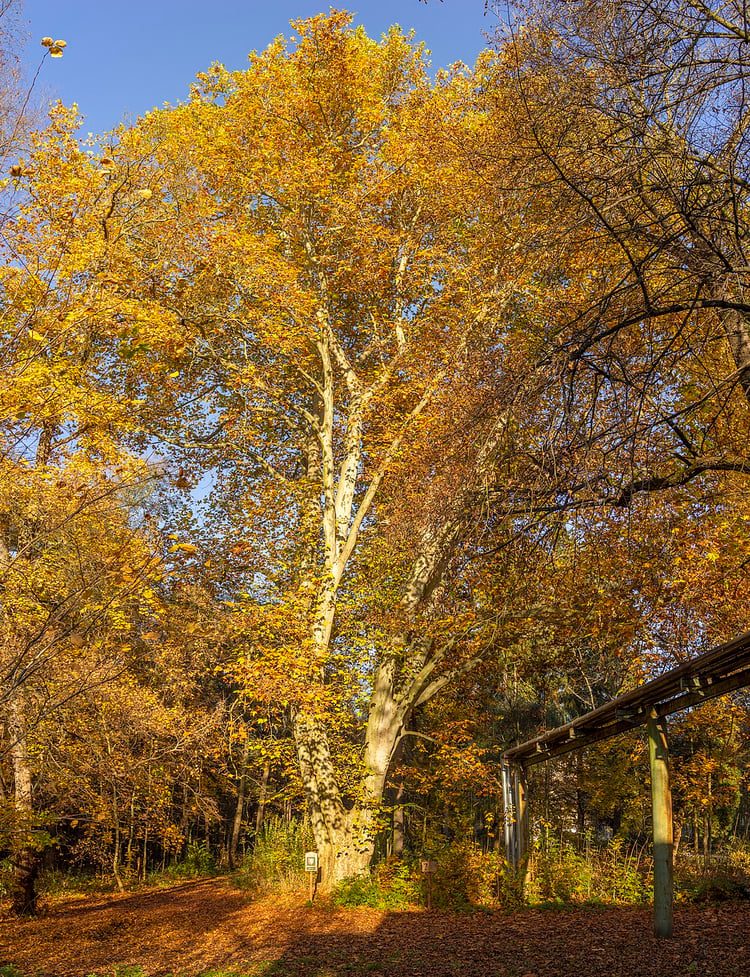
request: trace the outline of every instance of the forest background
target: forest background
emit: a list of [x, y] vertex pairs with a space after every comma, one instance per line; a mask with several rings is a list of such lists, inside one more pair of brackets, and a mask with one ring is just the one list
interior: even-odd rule
[[[214, 64], [197, 77], [186, 100], [87, 141], [76, 108], [56, 104], [42, 125], [14, 57], [17, 5], [3, 3], [2, 351], [0, 493], [2, 596], [0, 832], [15, 909], [34, 910], [38, 874], [74, 869], [130, 885], [153, 870], [241, 866], [258, 882], [263, 852], [297, 858], [309, 832], [328, 884], [364, 875], [373, 864], [408, 889], [409, 854], [436, 853], [464, 899], [504, 896], [498, 758], [504, 747], [587, 711], [748, 626], [750, 340], [747, 297], [747, 26], [741, 6], [533, 4], [468, 67], [431, 73], [419, 41], [394, 28], [376, 42], [339, 10], [298, 22], [239, 72]], [[747, 695], [739, 694], [684, 714], [672, 724], [677, 831], [707, 858], [718, 844], [748, 862]], [[575, 857], [608, 834], [635, 851], [647, 825], [645, 744], [635, 735], [546, 769], [532, 786], [537, 839]], [[571, 880], [542, 878], [542, 895], [571, 894]], [[67, 57], [65, 43], [45, 37], [42, 61]]]

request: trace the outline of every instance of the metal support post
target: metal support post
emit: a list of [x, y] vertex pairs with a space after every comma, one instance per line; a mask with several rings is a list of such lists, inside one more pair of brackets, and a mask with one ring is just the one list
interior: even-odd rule
[[528, 837], [527, 787], [524, 769], [521, 765], [503, 760], [501, 767], [504, 809], [504, 838], [507, 858], [509, 865], [513, 870], [517, 870], [525, 857]]
[[501, 764], [501, 770], [503, 793], [503, 820], [504, 840], [508, 864], [512, 869], [516, 869], [518, 865], [518, 859], [516, 845], [516, 833], [515, 829], [516, 817], [512, 779], [512, 771], [511, 764], [507, 761], [503, 760]]

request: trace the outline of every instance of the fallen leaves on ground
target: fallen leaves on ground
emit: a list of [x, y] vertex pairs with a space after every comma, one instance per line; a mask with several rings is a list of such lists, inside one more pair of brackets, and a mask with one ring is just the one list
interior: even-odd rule
[[512, 913], [389, 912], [366, 909], [333, 910], [323, 905], [305, 906], [302, 894], [253, 901], [221, 879], [186, 883], [168, 890], [156, 890], [87, 901], [68, 901], [51, 907], [41, 918], [21, 921], [5, 917], [0, 923], [0, 961], [37, 977], [81, 977], [112, 974], [116, 968], [141, 967], [144, 975], [193, 977], [208, 971], [256, 977], [326, 977], [377, 973], [402, 977], [612, 977], [746, 977], [750, 974], [750, 904], [727, 904], [715, 907], [684, 906], [676, 910], [674, 939], [655, 940], [649, 908], [616, 907], [556, 911], [533, 909]]

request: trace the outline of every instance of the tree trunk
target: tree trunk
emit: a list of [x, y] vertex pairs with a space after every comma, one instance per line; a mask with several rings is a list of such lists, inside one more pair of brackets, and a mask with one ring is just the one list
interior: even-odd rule
[[10, 699], [8, 728], [10, 740], [10, 750], [14, 779], [14, 796], [16, 816], [16, 831], [19, 839], [14, 846], [12, 855], [13, 875], [12, 910], [17, 915], [37, 914], [37, 898], [35, 884], [39, 869], [37, 853], [29, 842], [33, 804], [33, 778], [29, 760], [25, 720], [21, 701], [17, 693]]
[[405, 843], [405, 822], [403, 801], [404, 789], [404, 784], [402, 779], [399, 784], [395, 799], [395, 803], [393, 811], [392, 846], [392, 854], [399, 858], [403, 854]]
[[[367, 724], [363, 761], [364, 772], [355, 805], [347, 806], [342, 798], [323, 718], [309, 707], [299, 707], [293, 717], [293, 730], [302, 782], [306, 792], [312, 828], [319, 856], [323, 888], [349, 876], [360, 875], [368, 870], [374, 851], [377, 827], [376, 815], [382, 804], [389, 768], [413, 708], [428, 701], [461, 672], [473, 666], [471, 661], [456, 669], [444, 668], [450, 644], [438, 650], [418, 629], [418, 613], [428, 610], [443, 579], [445, 569], [467, 530], [478, 486], [483, 484], [507, 427], [507, 417], [497, 420], [478, 454], [474, 479], [469, 479], [442, 519], [423, 531], [402, 600], [402, 609], [411, 626], [395, 639], [375, 670]], [[318, 664], [326, 662], [336, 611], [337, 589], [345, 567], [346, 534], [351, 508], [351, 487], [339, 493], [344, 505], [332, 507], [337, 521], [325, 531], [331, 554], [336, 554], [323, 583], [319, 585], [310, 635], [312, 647], [311, 676], [315, 678]], [[325, 682], [324, 668], [319, 669], [319, 680]], [[352, 478], [357, 466], [349, 465]], [[352, 449], [351, 458], [360, 457]]]
[[674, 824], [673, 853], [673, 860], [676, 861], [678, 855], [683, 833], [683, 821], [682, 819]]
[[377, 668], [369, 715], [363, 761], [365, 771], [357, 805], [347, 809], [341, 796], [324, 725], [321, 719], [309, 713], [298, 712], [293, 723], [301, 774], [307, 794], [312, 828], [321, 864], [321, 883], [324, 888], [346, 877], [360, 875], [367, 871], [374, 851], [376, 829], [376, 814], [382, 802], [390, 763], [401, 736], [409, 707], [394, 696], [393, 679], [396, 657], [390, 656]]
[[116, 789], [113, 785], [114, 836], [114, 847], [112, 864], [113, 874], [119, 891], [124, 893], [125, 889], [120, 872], [121, 856], [121, 842], [119, 816], [119, 807], [117, 797]]
[[[742, 389], [746, 399], [750, 402], [750, 331], [743, 315], [738, 310], [728, 310], [723, 312], [722, 317], [726, 338], [732, 355], [737, 372], [737, 379]], [[732, 298], [731, 293], [725, 288], [713, 289], [714, 296], [722, 300], [728, 300]]]
[[245, 802], [247, 772], [249, 752], [249, 740], [246, 739], [243, 750], [237, 799], [228, 851], [228, 862], [231, 869], [235, 868], [237, 864], [237, 853]]
[[270, 775], [271, 766], [269, 761], [266, 761], [264, 765], [258, 800], [258, 806], [256, 815], [255, 830], [256, 837], [259, 834], [263, 825], [268, 792], [268, 786]]
[[145, 881], [147, 870], [148, 840], [148, 819], [146, 819], [143, 841], [142, 854], [142, 861], [139, 876], [141, 881]]

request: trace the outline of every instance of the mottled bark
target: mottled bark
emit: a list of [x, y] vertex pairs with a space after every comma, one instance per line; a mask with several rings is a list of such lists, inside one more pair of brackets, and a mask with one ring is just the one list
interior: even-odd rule
[[12, 857], [13, 873], [12, 911], [18, 915], [35, 914], [37, 910], [37, 898], [35, 886], [39, 868], [37, 853], [28, 842], [33, 808], [33, 778], [28, 753], [26, 725], [23, 707], [20, 697], [16, 694], [9, 703], [8, 729], [10, 741], [10, 752], [14, 778], [14, 796], [16, 816], [16, 831], [19, 839], [13, 847]]

